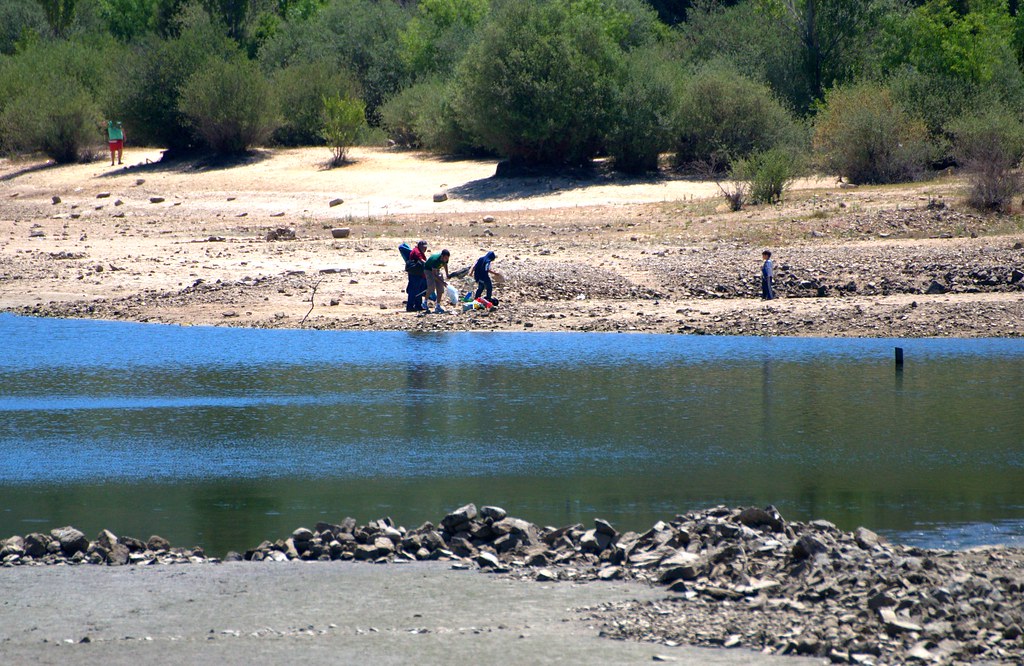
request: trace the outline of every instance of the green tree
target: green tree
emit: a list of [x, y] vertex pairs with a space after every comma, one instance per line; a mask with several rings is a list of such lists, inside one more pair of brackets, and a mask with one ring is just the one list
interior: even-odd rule
[[447, 73], [452, 71], [472, 40], [477, 28], [489, 10], [490, 0], [423, 0], [417, 6], [416, 13], [400, 33], [401, 58], [413, 76], [419, 78], [437, 73]]
[[39, 3], [34, 0], [11, 0], [0, 4], [0, 55], [11, 55], [15, 53], [16, 47], [20, 42], [24, 43], [45, 34], [49, 28], [46, 17]]
[[734, 160], [742, 159], [753, 153], [784, 146], [799, 146], [802, 140], [800, 126], [767, 86], [740, 74], [730, 63], [709, 63], [686, 80], [677, 95], [674, 121], [676, 162], [681, 168], [696, 168], [700, 171], [727, 171]]
[[298, 64], [275, 71], [271, 77], [282, 113], [282, 123], [275, 131], [273, 137], [277, 143], [290, 146], [307, 145], [322, 145], [324, 140], [322, 130], [324, 97], [356, 98], [359, 94], [358, 85], [346, 72], [339, 72], [325, 62]]
[[677, 81], [682, 69], [679, 63], [674, 61], [666, 50], [660, 47], [649, 47], [632, 51], [626, 55], [624, 68], [616, 88], [616, 97], [611, 120], [604, 129], [605, 144], [617, 170], [634, 173], [653, 171], [658, 168], [660, 155], [671, 143]]
[[151, 31], [155, 26], [157, 15], [157, 0], [99, 0], [101, 14], [106, 23], [111, 34], [124, 42], [129, 42]]
[[365, 111], [365, 104], [360, 100], [348, 98], [344, 98], [339, 95], [322, 97], [323, 115], [322, 135], [332, 152], [331, 166], [336, 167], [347, 163], [347, 152], [355, 143], [360, 131], [366, 126]]
[[359, 84], [362, 99], [366, 102], [368, 121], [374, 125], [379, 124], [378, 109], [384, 101], [408, 83], [408, 77], [399, 54], [399, 34], [409, 17], [407, 11], [394, 0], [332, 0], [320, 12], [310, 18], [289, 20], [259, 48], [258, 59], [263, 69], [268, 72], [290, 65], [301, 63], [325, 62], [338, 69], [351, 73]]
[[798, 107], [806, 109], [815, 101], [821, 99], [826, 88], [852, 80], [859, 70], [861, 53], [880, 17], [893, 8], [871, 0], [757, 0], [764, 15], [789, 34], [798, 46], [800, 65], [799, 74], [806, 87], [808, 97]]
[[887, 87], [871, 82], [864, 82], [830, 90], [815, 120], [814, 150], [822, 171], [849, 178], [852, 183], [888, 183], [906, 181], [921, 177], [936, 152], [924, 122], [913, 117], [896, 103], [891, 92]]
[[930, 0], [910, 13], [888, 17], [878, 45], [878, 76], [890, 76], [892, 91], [903, 107], [925, 119], [932, 133], [939, 136], [948, 120], [973, 110], [980, 110], [994, 103], [1010, 106], [1024, 105], [1024, 78], [1014, 51], [1014, 21], [1008, 14], [1004, 1], [980, 0], [970, 3], [970, 10], [963, 14], [946, 0]]
[[181, 89], [179, 108], [208, 147], [217, 153], [227, 155], [244, 153], [266, 141], [278, 123], [278, 113], [269, 83], [253, 62], [237, 57], [230, 60], [208, 59], [201, 69], [192, 74]]
[[37, 0], [42, 8], [46, 17], [47, 22], [50, 27], [53, 36], [60, 37], [67, 36], [70, 27], [74, 20], [77, 0]]
[[101, 136], [99, 129], [103, 118], [102, 101], [109, 97], [112, 83], [107, 61], [123, 57], [113, 45], [96, 46], [76, 41], [38, 42], [6, 60], [0, 68], [0, 142], [7, 151], [41, 151], [56, 161], [64, 163], [86, 158], [99, 147]]
[[161, 39], [151, 35], [134, 49], [134, 57], [126, 60], [120, 95], [112, 97], [115, 115], [121, 116], [132, 132], [132, 140], [140, 143], [164, 147], [174, 152], [191, 149], [199, 143], [194, 128], [180, 108], [179, 100], [184, 83], [211, 59], [225, 60], [238, 53], [238, 47], [213, 24], [202, 10], [191, 12], [183, 18], [179, 36], [169, 39]]
[[622, 65], [621, 51], [597, 16], [572, 12], [566, 2], [523, 3], [509, 2], [497, 9], [482, 29], [482, 37], [474, 43], [458, 68], [455, 114], [480, 145], [518, 163], [580, 165], [594, 156], [602, 144], [602, 129], [612, 117], [610, 105], [615, 98], [615, 83]]
[[1024, 155], [1024, 126], [1018, 114], [997, 105], [993, 105], [983, 111], [966, 115], [951, 122], [949, 128], [953, 138], [954, 156], [967, 172], [969, 186], [967, 200], [970, 205], [981, 210], [1009, 212], [1015, 199], [1024, 189], [1021, 175], [1017, 169]]

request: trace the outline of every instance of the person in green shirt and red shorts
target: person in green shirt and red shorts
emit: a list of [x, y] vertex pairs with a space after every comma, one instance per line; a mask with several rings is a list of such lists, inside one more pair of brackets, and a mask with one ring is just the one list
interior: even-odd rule
[[117, 164], [122, 164], [123, 147], [124, 139], [124, 131], [121, 122], [109, 120], [107, 124], [108, 144], [111, 155], [111, 166], [114, 165], [115, 154], [117, 159]]

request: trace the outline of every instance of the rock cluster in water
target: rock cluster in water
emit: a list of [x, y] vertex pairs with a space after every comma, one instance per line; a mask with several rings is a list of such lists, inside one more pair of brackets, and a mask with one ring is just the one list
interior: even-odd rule
[[[338, 524], [318, 523], [314, 529], [298, 528], [286, 540], [266, 541], [242, 554], [230, 552], [225, 559], [254, 561], [357, 560], [377, 563], [419, 560], [444, 560], [497, 573], [549, 582], [630, 579], [666, 586], [668, 594], [664, 600], [608, 604], [582, 610], [603, 624], [603, 636], [677, 644], [740, 646], [774, 654], [796, 654], [828, 658], [834, 663], [1024, 663], [1024, 550], [990, 547], [963, 551], [930, 550], [890, 544], [866, 528], [847, 533], [826, 521], [788, 522], [773, 508], [717, 508], [677, 516], [642, 533], [620, 533], [600, 518], [588, 529], [581, 525], [547, 529], [507, 515], [502, 508], [467, 505], [445, 516], [437, 527], [430, 522], [414, 529], [399, 527], [386, 517], [360, 527], [351, 517]], [[39, 563], [149, 564], [213, 561], [199, 549], [175, 549], [158, 536], [145, 543], [103, 531], [93, 543], [72, 527], [0, 541], [0, 559], [4, 566]]]

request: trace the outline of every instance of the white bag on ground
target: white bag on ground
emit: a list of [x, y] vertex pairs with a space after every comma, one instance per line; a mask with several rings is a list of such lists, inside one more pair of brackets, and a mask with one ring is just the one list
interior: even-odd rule
[[459, 302], [459, 292], [454, 286], [449, 284], [450, 285], [446, 285], [445, 294], [446, 292], [447, 297], [452, 305], [457, 305]]

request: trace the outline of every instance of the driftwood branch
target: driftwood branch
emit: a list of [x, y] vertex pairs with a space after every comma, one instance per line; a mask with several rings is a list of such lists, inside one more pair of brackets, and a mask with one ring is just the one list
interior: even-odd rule
[[315, 306], [315, 296], [317, 289], [323, 280], [323, 277], [313, 285], [311, 296], [310, 299], [311, 304], [309, 310], [300, 322], [300, 326], [304, 324], [306, 320], [313, 310]]

